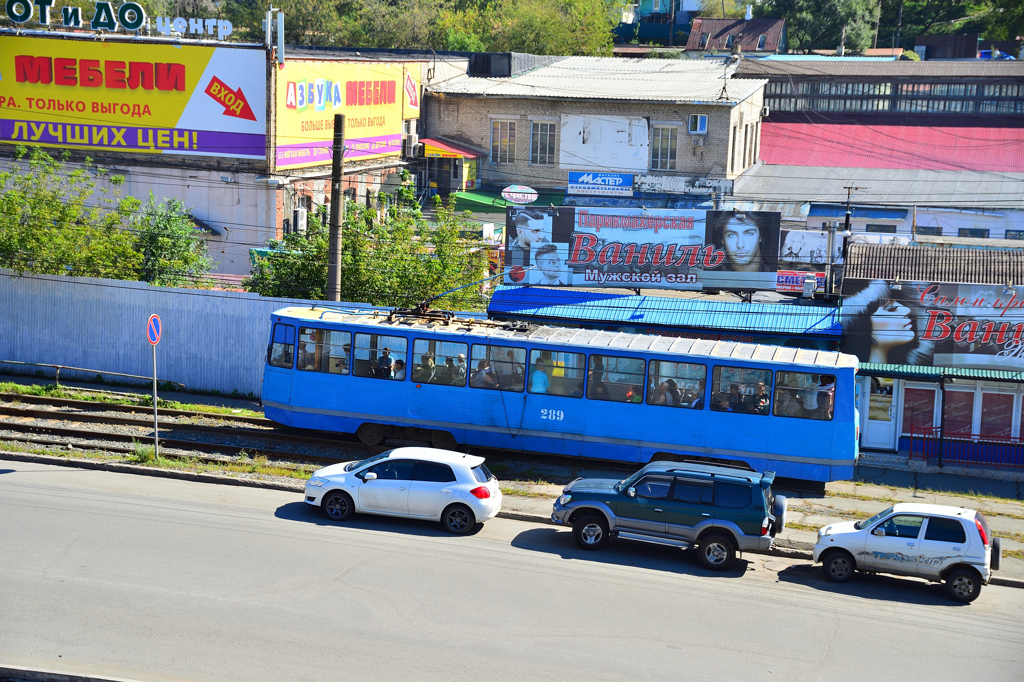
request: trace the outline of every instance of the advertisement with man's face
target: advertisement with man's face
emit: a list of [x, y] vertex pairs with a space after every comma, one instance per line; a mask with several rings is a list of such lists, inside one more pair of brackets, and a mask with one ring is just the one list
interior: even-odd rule
[[744, 289], [775, 289], [780, 213], [587, 207], [557, 207], [514, 207], [507, 209], [505, 283], [559, 286], [701, 290], [705, 288]]
[[1006, 370], [1024, 368], [1024, 287], [920, 282], [891, 282], [883, 280], [847, 279], [843, 285], [842, 321], [845, 339], [842, 351], [857, 355], [861, 362]]

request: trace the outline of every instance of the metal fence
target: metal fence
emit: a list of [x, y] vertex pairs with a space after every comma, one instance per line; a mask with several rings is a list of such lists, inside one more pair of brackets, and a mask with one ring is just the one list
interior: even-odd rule
[[[259, 395], [269, 331], [269, 313], [286, 306], [311, 304], [306, 300], [267, 298], [242, 292], [153, 287], [140, 282], [38, 275], [19, 276], [0, 268], [0, 360], [63, 365], [145, 376], [152, 374], [152, 356], [145, 332], [149, 314], [160, 314], [164, 331], [157, 351], [158, 377], [196, 390]], [[362, 304], [342, 303], [332, 305], [365, 308]], [[70, 380], [68, 373], [62, 373], [62, 379]]]
[[976, 466], [1018, 469], [1024, 468], [1024, 441], [1018, 437], [997, 437], [972, 434], [942, 434], [939, 427], [920, 427], [911, 429], [909, 444], [910, 459], [939, 462], [944, 465], [972, 467]]

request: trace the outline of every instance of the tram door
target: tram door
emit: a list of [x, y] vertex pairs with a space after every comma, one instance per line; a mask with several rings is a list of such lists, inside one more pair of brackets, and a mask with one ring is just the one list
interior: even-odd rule
[[897, 408], [894, 402], [896, 388], [894, 379], [881, 377], [864, 377], [868, 390], [861, 392], [867, 404], [862, 407], [862, 413], [866, 413], [866, 422], [861, 443], [862, 447], [875, 449], [892, 450], [896, 449], [896, 442]]

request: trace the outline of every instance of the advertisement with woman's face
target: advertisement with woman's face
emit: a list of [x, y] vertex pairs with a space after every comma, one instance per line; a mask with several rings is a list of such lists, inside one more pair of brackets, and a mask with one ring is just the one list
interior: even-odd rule
[[725, 258], [720, 266], [712, 270], [706, 270], [703, 277], [705, 287], [721, 286], [727, 288], [775, 289], [778, 263], [780, 228], [781, 217], [779, 213], [771, 212], [709, 211], [707, 217], [709, 243], [724, 252]]

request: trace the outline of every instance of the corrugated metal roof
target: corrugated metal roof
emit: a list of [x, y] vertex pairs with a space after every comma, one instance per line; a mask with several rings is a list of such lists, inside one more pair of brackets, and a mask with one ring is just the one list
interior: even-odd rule
[[674, 298], [528, 287], [498, 286], [492, 296], [488, 309], [490, 315], [511, 316], [541, 320], [561, 320], [582, 323], [615, 323], [634, 326], [650, 326], [760, 333], [812, 335], [836, 337], [843, 333], [835, 307], [755, 303], [737, 303], [719, 300]]
[[832, 166], [843, 168], [874, 168], [1024, 172], [1024, 127], [1010, 128], [979, 127], [869, 125], [799, 123], [784, 123], [763, 121], [760, 156], [767, 165]]
[[586, 57], [570, 57], [511, 78], [488, 78], [465, 76], [427, 87], [428, 92], [470, 96], [572, 99], [601, 99], [639, 101], [694, 102], [715, 105], [732, 105], [745, 100], [763, 87], [765, 80], [728, 80], [728, 99], [719, 99], [724, 83], [724, 68], [719, 62], [700, 60], [675, 60]]
[[995, 381], [1024, 382], [1024, 372], [1018, 371], [972, 369], [968, 368], [956, 368], [870, 363], [860, 363], [858, 369], [859, 374], [867, 376], [880, 376], [893, 378], [912, 379], [932, 381], [939, 381], [944, 378], [951, 378]]
[[451, 334], [469, 341], [469, 336], [481, 340], [489, 339], [528, 340], [543, 342], [564, 343], [599, 348], [622, 349], [640, 352], [650, 352], [771, 361], [818, 367], [857, 367], [857, 356], [842, 353], [777, 346], [644, 335], [586, 329], [571, 329], [562, 327], [501, 325], [496, 323], [465, 318], [452, 320], [448, 323], [432, 319], [402, 316], [389, 319], [387, 315], [368, 315], [327, 308], [293, 307], [278, 310], [273, 313], [282, 317], [347, 324], [373, 325], [384, 333], [388, 330], [430, 330], [437, 333]]
[[872, 279], [955, 283], [1005, 285], [1011, 282], [1024, 284], [1024, 249], [1006, 248], [989, 248], [937, 247], [914, 245], [851, 243], [848, 248], [845, 270], [845, 279]]
[[897, 57], [889, 56], [880, 56], [876, 55], [872, 56], [861, 55], [845, 56], [829, 56], [811, 53], [813, 54], [786, 54], [768, 55], [760, 59], [775, 61], [821, 61], [825, 60], [846, 61], [880, 61], [884, 60], [891, 61], [897, 59]]
[[[851, 210], [851, 217], [884, 220], [903, 220], [907, 218], [909, 211], [905, 209], [879, 208], [853, 206]], [[840, 204], [815, 204], [809, 208], [808, 217], [845, 217], [846, 207]]]
[[845, 186], [856, 186], [860, 188], [852, 194], [857, 204], [992, 209], [1024, 209], [1024, 173], [986, 173], [974, 171], [882, 169], [757, 164], [735, 180], [732, 198], [737, 201], [756, 201], [781, 204], [809, 202], [828, 202], [845, 204], [847, 197]]
[[[705, 18], [694, 18], [686, 46], [686, 50], [726, 50], [731, 49], [726, 43], [729, 35], [742, 36], [741, 47], [744, 52], [768, 51], [772, 52], [778, 50], [783, 36], [785, 25], [785, 19], [754, 19], [750, 20]], [[707, 43], [702, 49], [700, 46], [701, 35], [706, 33], [709, 37]], [[766, 35], [765, 46], [758, 48], [758, 42], [761, 35]]]
[[1024, 78], [1024, 62], [1014, 61], [971, 60], [967, 61], [908, 61], [864, 60], [852, 61], [827, 58], [820, 60], [743, 60], [738, 66], [736, 74], [738, 78], [751, 77], [755, 78], [816, 77], [824, 76], [835, 77], [946, 79], [975, 78], [979, 79]]

